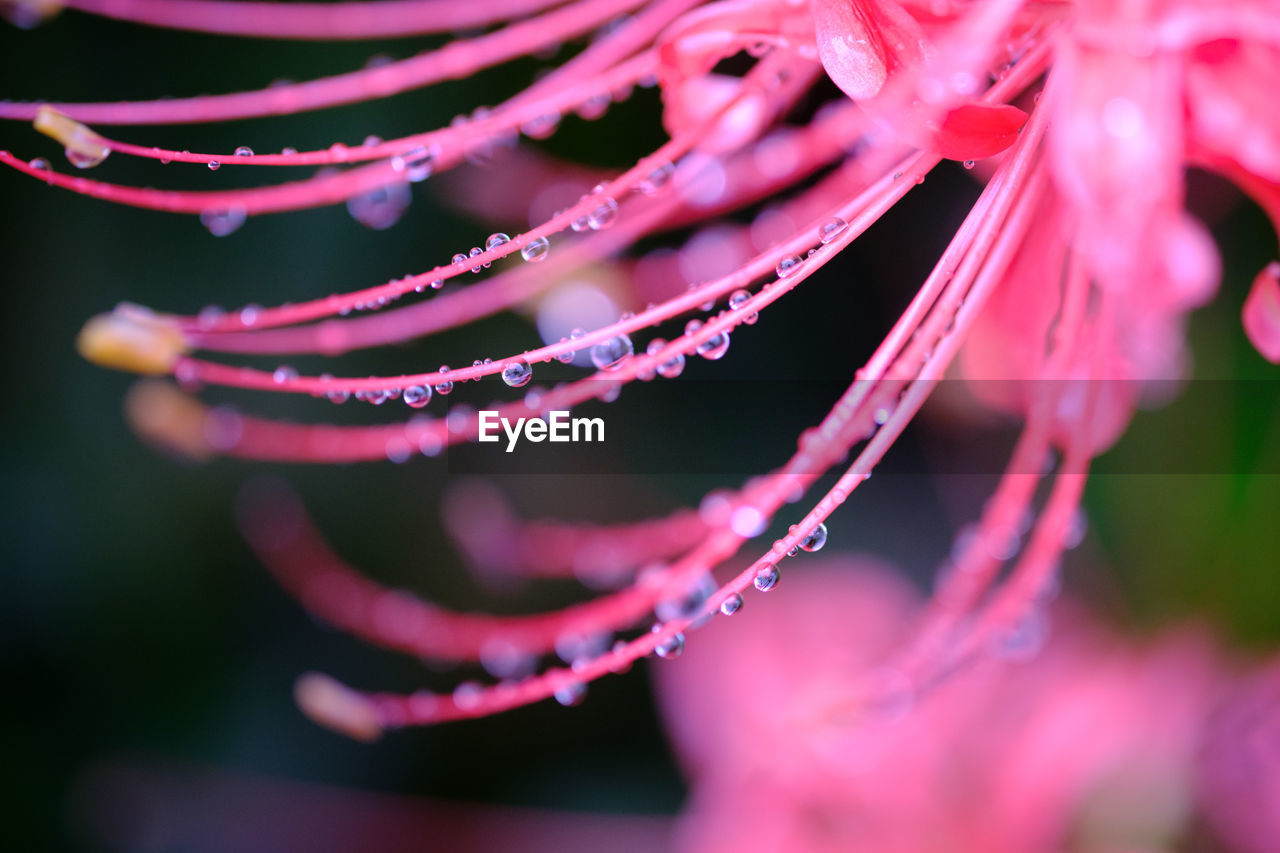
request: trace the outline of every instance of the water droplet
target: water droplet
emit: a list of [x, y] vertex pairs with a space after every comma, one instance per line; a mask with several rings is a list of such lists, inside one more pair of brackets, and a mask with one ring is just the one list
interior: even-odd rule
[[281, 149], [281, 154], [285, 155], [290, 156], [298, 154], [298, 150], [293, 147], [286, 147]]
[[780, 572], [776, 565], [771, 564], [767, 564], [759, 570], [753, 580], [753, 585], [758, 591], [765, 592], [772, 590], [777, 584], [780, 578]]
[[635, 188], [642, 194], [651, 196], [659, 194], [668, 186], [675, 171], [673, 164], [665, 162], [651, 171], [648, 176], [637, 183]]
[[[735, 310], [742, 307], [752, 296], [748, 291], [740, 289], [732, 293], [729, 298], [728, 303], [729, 308]], [[742, 323], [749, 325], [753, 325], [758, 321], [759, 317], [758, 313], [753, 312], [742, 317]]]
[[819, 523], [815, 528], [798, 543], [801, 549], [808, 552], [815, 552], [821, 550], [826, 543], [828, 534], [825, 524]]
[[199, 219], [202, 225], [215, 237], [227, 236], [240, 228], [246, 220], [246, 213], [243, 207], [221, 210], [208, 210], [200, 212]]
[[[683, 354], [677, 353], [676, 355], [658, 365], [656, 369], [657, 373], [664, 378], [676, 378], [682, 373], [685, 367], [686, 360]], [[648, 343], [646, 350], [647, 355], [654, 355], [667, 346], [667, 340], [660, 338], [655, 338]]]
[[821, 224], [818, 229], [818, 237], [820, 242], [825, 245], [833, 241], [848, 228], [848, 223], [843, 219], [838, 217], [834, 217]]
[[272, 375], [273, 382], [277, 384], [284, 384], [297, 379], [299, 375], [297, 370], [290, 366], [283, 365], [276, 368]]
[[473, 710], [481, 704], [483, 690], [482, 686], [475, 682], [463, 682], [456, 687], [452, 694], [453, 703], [461, 710]]
[[558, 112], [550, 112], [523, 123], [520, 127], [521, 132], [533, 139], [545, 139], [554, 134], [562, 118]]
[[510, 237], [504, 233], [499, 232], [490, 235], [487, 239], [485, 246], [486, 250], [492, 250], [506, 243], [510, 242]]
[[607, 196], [599, 199], [596, 205], [587, 215], [587, 224], [590, 229], [597, 231], [606, 229], [612, 226], [617, 219], [618, 211], [618, 203], [613, 199]]
[[444, 284], [444, 279], [437, 279], [432, 281], [431, 281], [429, 286], [433, 290], [439, 290], [443, 288]]
[[554, 691], [554, 697], [557, 702], [563, 706], [570, 707], [579, 705], [585, 700], [587, 689], [586, 685], [582, 683], [572, 683], [559, 688]]
[[683, 633], [677, 633], [671, 637], [658, 643], [654, 649], [655, 654], [664, 659], [672, 659], [678, 657], [683, 653], [685, 646], [685, 638]]
[[372, 190], [367, 193], [347, 199], [347, 208], [350, 215], [364, 226], [374, 230], [385, 230], [398, 222], [411, 201], [412, 195], [407, 185], [399, 182]]
[[404, 389], [403, 395], [403, 399], [406, 404], [412, 408], [423, 408], [430, 402], [432, 395], [432, 390], [430, 386], [424, 385], [413, 385]]
[[[713, 361], [721, 359], [727, 353], [730, 343], [729, 332], [721, 331], [696, 346], [696, 353], [705, 359]], [[686, 332], [690, 331], [686, 327]]]
[[[491, 266], [491, 263], [478, 264], [478, 263], [471, 267], [471, 272], [474, 274], [478, 274], [482, 268], [487, 268]], [[484, 250], [478, 247], [473, 247], [470, 251], [469, 256], [473, 258], [483, 254]]]
[[615, 368], [634, 353], [633, 345], [629, 335], [621, 334], [593, 346], [590, 351], [590, 358], [595, 367], [602, 370]]
[[220, 162], [216, 160], [209, 160], [207, 166], [210, 171], [217, 171], [220, 167]]
[[549, 253], [550, 243], [546, 237], [537, 237], [532, 240], [521, 249], [521, 256], [527, 262], [539, 262], [545, 259]]
[[962, 165], [965, 169], [970, 170], [974, 168], [977, 163], [973, 160], [965, 160]]
[[[445, 380], [438, 383], [434, 386], [435, 393], [444, 396], [450, 394], [454, 387], [453, 381], [449, 380]], [[450, 369], [447, 365], [442, 365], [437, 372], [442, 375], [448, 373]]]
[[504, 366], [501, 376], [504, 383], [510, 387], [517, 388], [527, 385], [532, 377], [532, 368], [526, 363], [522, 361], [513, 361]]
[[390, 162], [393, 170], [404, 173], [406, 178], [411, 182], [421, 182], [431, 175], [434, 168], [434, 155], [424, 146], [418, 146], [402, 154], [393, 156]]
[[254, 156], [254, 152], [249, 146], [238, 146], [234, 152], [235, 156], [244, 157]]
[[41, 171], [52, 171], [52, 166], [50, 161], [44, 158], [33, 158], [29, 163], [30, 168]]
[[453, 265], [457, 266], [461, 265], [465, 265], [468, 259], [468, 255], [464, 253], [456, 253], [451, 260]]
[[797, 272], [804, 260], [796, 255], [784, 258], [779, 261], [776, 267], [776, 272], [779, 278], [785, 278]]
[[720, 606], [720, 612], [727, 617], [735, 614], [740, 611], [744, 603], [743, 597], [739, 594], [735, 593], [730, 596], [723, 601]]

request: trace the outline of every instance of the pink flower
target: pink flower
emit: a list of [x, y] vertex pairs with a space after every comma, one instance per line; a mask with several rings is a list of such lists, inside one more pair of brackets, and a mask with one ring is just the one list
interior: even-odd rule
[[[480, 30], [433, 51], [320, 80], [223, 95], [122, 103], [0, 103], [0, 118], [27, 120], [63, 145], [73, 166], [89, 169], [113, 154], [214, 169], [329, 166], [309, 178], [251, 189], [188, 191], [126, 186], [69, 175], [3, 150], [0, 163], [66, 190], [135, 206], [196, 215], [215, 236], [230, 235], [251, 217], [344, 201], [361, 224], [389, 228], [411, 198], [406, 187], [470, 161], [499, 161], [518, 136], [545, 138], [571, 113], [594, 120], [641, 85], [660, 88], [667, 141], [620, 175], [603, 175], [518, 149], [487, 210], [515, 204], [536, 214], [530, 231], [494, 234], [414, 275], [300, 303], [168, 314], [129, 304], [89, 320], [78, 341], [83, 354], [102, 365], [174, 379], [187, 391], [222, 386], [381, 404], [398, 398], [421, 412], [402, 422], [355, 426], [286, 423], [207, 406], [169, 383], [143, 382], [128, 398], [129, 418], [142, 436], [181, 454], [303, 462], [404, 461], [478, 436], [477, 412], [444, 399], [458, 383], [495, 378], [522, 389], [553, 360], [591, 362], [595, 374], [505, 400], [496, 409], [513, 420], [611, 399], [626, 382], [676, 378], [691, 357], [720, 361], [763, 313], [818, 273], [945, 158], [983, 162], [984, 191], [906, 311], [784, 465], [669, 516], [610, 528], [517, 519], [492, 494], [466, 493], [446, 513], [476, 561], [525, 575], [578, 577], [596, 588], [624, 585], [580, 606], [520, 618], [453, 612], [374, 584], [334, 555], [292, 500], [275, 493], [247, 501], [243, 527], [266, 564], [316, 615], [372, 642], [417, 655], [484, 664], [500, 684], [462, 683], [452, 695], [360, 693], [316, 674], [299, 681], [298, 699], [312, 717], [361, 738], [392, 728], [483, 715], [552, 696], [573, 704], [589, 681], [650, 654], [679, 655], [687, 629], [717, 611], [733, 613], [748, 587], [771, 588], [786, 557], [823, 547], [828, 517], [864, 482], [960, 354], [965, 376], [1014, 384], [978, 383], [978, 394], [1026, 422], [1006, 475], [901, 654], [897, 677], [907, 686], [928, 686], [1033, 619], [1072, 532], [1089, 462], [1123, 431], [1142, 382], [1180, 376], [1185, 315], [1215, 294], [1220, 268], [1215, 245], [1183, 209], [1185, 168], [1200, 165], [1232, 178], [1280, 223], [1280, 115], [1269, 105], [1280, 84], [1280, 14], [1273, 3], [794, 0], [511, 0], [460, 4], [442, 0], [240, 6], [212, 0], [71, 0], [69, 7], [146, 24], [272, 38], [332, 39]], [[581, 53], [496, 106], [402, 139], [342, 142], [312, 151], [194, 153], [117, 140], [87, 126], [199, 123], [295, 113], [381, 98], [478, 71], [595, 33]], [[219, 355], [340, 354], [440, 332], [530, 302], [581, 309], [586, 298], [553, 288], [587, 263], [607, 269], [624, 312], [469, 365], [362, 379], [240, 367]], [[1280, 285], [1270, 265], [1244, 307], [1245, 329], [1260, 351], [1275, 361], [1280, 333]], [[677, 254], [627, 258], [636, 241], [753, 206], [791, 190], [748, 226], [705, 226]], [[722, 567], [827, 472], [844, 465], [838, 480], [769, 547], [757, 546], [736, 573]], [[847, 96], [806, 114], [801, 104], [825, 73]], [[35, 0], [9, 0], [4, 7], [28, 24], [52, 8]], [[722, 61], [745, 52], [751, 63], [741, 75], [722, 73]], [[553, 650], [568, 663], [522, 678]], [[467, 287], [433, 293], [500, 265]], [[1035, 517], [1024, 544], [1013, 532]]]
[[[1280, 720], [1261, 683], [1219, 717], [1217, 710], [1235, 688], [1222, 659], [1202, 632], [1186, 630], [1136, 644], [1104, 629], [1074, 606], [1053, 606], [1054, 635], [1032, 664], [1020, 661], [1043, 636], [995, 647], [967, 673], [916, 698], [900, 689], [867, 703], [855, 674], [903, 643], [904, 625], [919, 613], [914, 594], [881, 567], [840, 560], [789, 580], [787, 594], [742, 614], [743, 626], [714, 626], [702, 632], [682, 661], [656, 669], [665, 720], [692, 787], [677, 848], [704, 851], [910, 851], [1167, 850], [1193, 836], [1200, 794], [1233, 819], [1240, 850], [1273, 849], [1280, 837], [1266, 804], [1277, 765], [1265, 731]], [[1212, 744], [1211, 773], [1201, 776], [1202, 733], [1208, 729], [1224, 742]]]

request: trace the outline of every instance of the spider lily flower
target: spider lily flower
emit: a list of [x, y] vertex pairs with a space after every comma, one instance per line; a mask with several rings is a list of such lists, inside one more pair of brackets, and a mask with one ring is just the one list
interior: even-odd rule
[[1243, 851], [1273, 849], [1280, 835], [1265, 798], [1275, 792], [1274, 730], [1278, 722], [1274, 665], [1241, 678], [1201, 629], [1184, 628], [1139, 641], [1107, 631], [1071, 602], [1057, 601], [1042, 613], [1056, 625], [1051, 641], [1028, 663], [1046, 633], [1031, 630], [913, 709], [909, 693], [855, 714], [856, 673], [899, 645], [919, 605], [915, 593], [882, 566], [845, 557], [800, 576], [777, 606], [751, 608], [740, 626], [716, 625], [704, 631], [680, 662], [654, 670], [669, 736], [692, 788], [676, 840], [679, 850], [888, 850], [892, 851], [1165, 850], [1207, 845], [1205, 826], [1225, 843], [1216, 849]]
[[[516, 149], [519, 180], [504, 184], [504, 196], [542, 212], [523, 234], [495, 233], [448, 259], [424, 259], [424, 272], [302, 302], [176, 313], [125, 305], [89, 321], [78, 341], [83, 355], [105, 366], [177, 379], [139, 385], [126, 404], [133, 427], [150, 441], [188, 455], [330, 463], [430, 456], [477, 437], [478, 413], [446, 399], [457, 383], [485, 380], [520, 389], [551, 360], [593, 364], [594, 374], [494, 406], [512, 422], [610, 399], [625, 383], [677, 377], [691, 357], [719, 361], [774, 303], [822, 276], [822, 268], [947, 158], [989, 175], [982, 193], [902, 316], [785, 464], [667, 517], [601, 528], [498, 514], [501, 544], [474, 556], [512, 571], [623, 586], [567, 609], [517, 618], [455, 612], [379, 586], [335, 555], [287, 494], [247, 499], [243, 528], [265, 563], [316, 616], [371, 642], [419, 656], [484, 664], [498, 684], [463, 683], [452, 695], [364, 693], [315, 674], [298, 682], [298, 702], [314, 719], [365, 740], [392, 728], [480, 716], [553, 696], [571, 705], [589, 682], [647, 655], [678, 656], [687, 630], [714, 614], [737, 612], [749, 588], [772, 589], [787, 558], [823, 547], [827, 520], [867, 478], [954, 363], [970, 378], [1023, 380], [985, 398], [1024, 420], [1004, 477], [914, 634], [894, 652], [894, 671], [910, 685], [931, 685], [1017, 631], [1035, 611], [1071, 534], [1090, 461], [1121, 434], [1137, 402], [1130, 389], [1178, 370], [1186, 314], [1215, 294], [1220, 259], [1205, 229], [1184, 212], [1184, 169], [1199, 165], [1232, 179], [1280, 224], [1280, 126], [1266, 98], [1280, 83], [1280, 14], [1270, 2], [917, 2], [913, 0], [511, 0], [466, 4], [429, 0], [244, 5], [213, 0], [71, 0], [69, 8], [157, 26], [269, 38], [365, 38], [475, 29], [433, 51], [320, 79], [225, 95], [104, 103], [0, 103], [0, 119], [30, 121], [65, 146], [73, 167], [92, 168], [109, 154], [218, 170], [325, 166], [311, 177], [248, 189], [185, 191], [111, 184], [0, 150], [0, 163], [57, 188], [117, 203], [196, 216], [221, 237], [253, 217], [340, 202], [373, 228], [392, 225], [411, 185], [501, 153], [519, 138], [552, 135], [570, 112], [594, 119], [640, 86], [658, 86], [668, 140], [618, 174], [601, 174]], [[113, 138], [104, 127], [205, 123], [290, 114], [388, 98], [587, 38], [582, 52], [496, 106], [402, 138], [279, 152], [189, 152]], [[242, 368], [219, 354], [337, 354], [436, 334], [542, 297], [584, 265], [607, 270], [636, 312], [471, 365], [364, 378]], [[210, 385], [382, 404], [397, 398], [420, 412], [399, 422], [368, 426], [288, 423], [206, 406], [188, 392]], [[637, 241], [774, 200], [751, 226], [703, 226], [675, 256], [699, 272], [686, 289], [669, 260], [628, 257]], [[1275, 361], [1280, 330], [1280, 286], [1269, 265], [1243, 308], [1245, 330], [1263, 354]], [[830, 470], [840, 476], [771, 546], [747, 544]], [[594, 189], [543, 211], [538, 191], [559, 178], [591, 176]], [[448, 519], [462, 539], [496, 517], [463, 504]], [[841, 95], [809, 114], [803, 100], [827, 78]], [[863, 700], [872, 706], [900, 688], [868, 675]], [[1008, 532], [1023, 518], [1035, 518], [1022, 548], [1007, 549]], [[46, 6], [11, 0], [6, 6], [33, 21]], [[745, 72], [723, 74], [722, 61], [746, 54]], [[554, 651], [570, 665], [532, 668]], [[654, 325], [671, 329], [640, 342]]]

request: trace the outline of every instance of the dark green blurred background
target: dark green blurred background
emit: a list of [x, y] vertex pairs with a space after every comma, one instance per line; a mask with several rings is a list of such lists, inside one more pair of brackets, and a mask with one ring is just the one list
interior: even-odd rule
[[[272, 582], [245, 547], [232, 521], [236, 492], [249, 477], [281, 475], [298, 488], [339, 551], [380, 579], [456, 606], [515, 612], [561, 605], [580, 596], [569, 584], [491, 589], [475, 583], [441, 532], [438, 509], [447, 478], [439, 462], [312, 468], [219, 462], [200, 467], [171, 460], [140, 444], [121, 422], [121, 401], [131, 378], [82, 363], [71, 346], [82, 321], [122, 300], [191, 313], [206, 304], [279, 303], [376, 283], [438, 263], [497, 228], [514, 231], [525, 223], [473, 223], [450, 211], [427, 180], [397, 227], [376, 233], [356, 224], [342, 207], [254, 219], [229, 238], [215, 239], [195, 219], [116, 207], [67, 194], [7, 171], [0, 175], [6, 376], [0, 452], [4, 486], [0, 655], [6, 699], [0, 712], [4, 754], [0, 812], [11, 849], [105, 849], [107, 838], [84, 820], [83, 775], [105, 762], [165, 761], [381, 791], [570, 809], [666, 814], [678, 809], [684, 791], [653, 714], [645, 668], [594, 685], [585, 706], [567, 710], [548, 704], [483, 721], [395, 734], [375, 746], [353, 744], [311, 725], [292, 706], [291, 685], [298, 672], [319, 668], [361, 687], [414, 689], [458, 680], [317, 627]], [[1252, 386], [1246, 400], [1225, 391], [1218, 405], [1140, 414], [1124, 444], [1100, 461], [1088, 494], [1090, 538], [1067, 562], [1067, 583], [1120, 620], [1143, 627], [1194, 616], [1212, 618], [1233, 641], [1260, 649], [1280, 639], [1280, 583], [1276, 580], [1278, 481], [1280, 466], [1280, 414], [1274, 392]], [[115, 99], [230, 91], [357, 68], [376, 52], [405, 57], [426, 43], [319, 45], [255, 42], [154, 31], [68, 13], [32, 32], [0, 27], [0, 95], [13, 98]], [[977, 192], [969, 175], [950, 167], [932, 179], [836, 264], [735, 339], [729, 357], [717, 364], [690, 364], [689, 377], [848, 378], [921, 280]], [[532, 61], [419, 93], [318, 114], [209, 127], [118, 129], [120, 138], [195, 150], [304, 148], [419, 131], [508, 95], [537, 71]], [[993, 479], [904, 476], [876, 479], [833, 519], [830, 548], [881, 553], [925, 583], [960, 525], [971, 520]], [[1274, 255], [1275, 239], [1258, 213], [1221, 185], [1205, 180], [1193, 192], [1224, 248], [1227, 281], [1216, 303], [1193, 318], [1191, 337], [1199, 377], [1276, 379], [1276, 371], [1247, 347], [1237, 318], [1250, 276]], [[516, 479], [507, 484], [524, 511], [608, 521], [664, 511], [719, 484], [714, 477]], [[749, 461], [742, 470], [775, 466], [790, 451], [804, 416], [741, 425], [730, 411], [665, 412], [636, 388], [625, 391], [618, 417], [652, 418], [656, 440], [670, 437], [673, 421]], [[423, 369], [531, 346], [537, 333], [524, 319], [507, 317], [423, 343], [348, 356], [337, 365], [298, 359], [300, 369], [350, 374]], [[661, 141], [656, 94], [644, 91], [594, 125], [571, 119], [548, 149], [597, 166], [622, 167]], [[130, 162], [117, 155], [92, 174], [101, 180], [210, 189], [236, 185], [235, 171]], [[1154, 442], [1194, 456], [1219, 476], [1126, 475], [1126, 454]], [[67, 167], [55, 145], [21, 123], [0, 124], [0, 147]], [[264, 411], [320, 420], [335, 415], [326, 402], [212, 394]], [[404, 412], [371, 409], [343, 416], [388, 419]]]

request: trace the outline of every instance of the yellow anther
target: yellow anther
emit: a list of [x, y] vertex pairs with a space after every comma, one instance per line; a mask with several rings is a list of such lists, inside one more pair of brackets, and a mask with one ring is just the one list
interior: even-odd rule
[[54, 0], [0, 0], [0, 15], [14, 25], [21, 29], [32, 29], [58, 14], [63, 9], [62, 5]]
[[319, 725], [361, 741], [369, 742], [379, 739], [384, 732], [372, 703], [362, 695], [326, 675], [312, 672], [302, 675], [295, 684], [294, 697], [301, 711]]
[[33, 124], [36, 130], [54, 139], [64, 145], [67, 158], [75, 166], [82, 169], [97, 166], [105, 160], [111, 151], [104, 139], [90, 128], [61, 113], [46, 104], [38, 108]]
[[170, 321], [140, 306], [123, 303], [112, 312], [95, 316], [84, 325], [77, 339], [77, 349], [84, 358], [101, 366], [148, 375], [157, 375], [171, 372], [178, 359], [187, 352], [188, 346], [180, 331]]
[[129, 391], [125, 401], [126, 420], [134, 431], [147, 442], [191, 459], [204, 460], [213, 455], [213, 449], [208, 439], [209, 409], [197, 399], [182, 392], [170, 383], [159, 380], [143, 380], [136, 383]]

